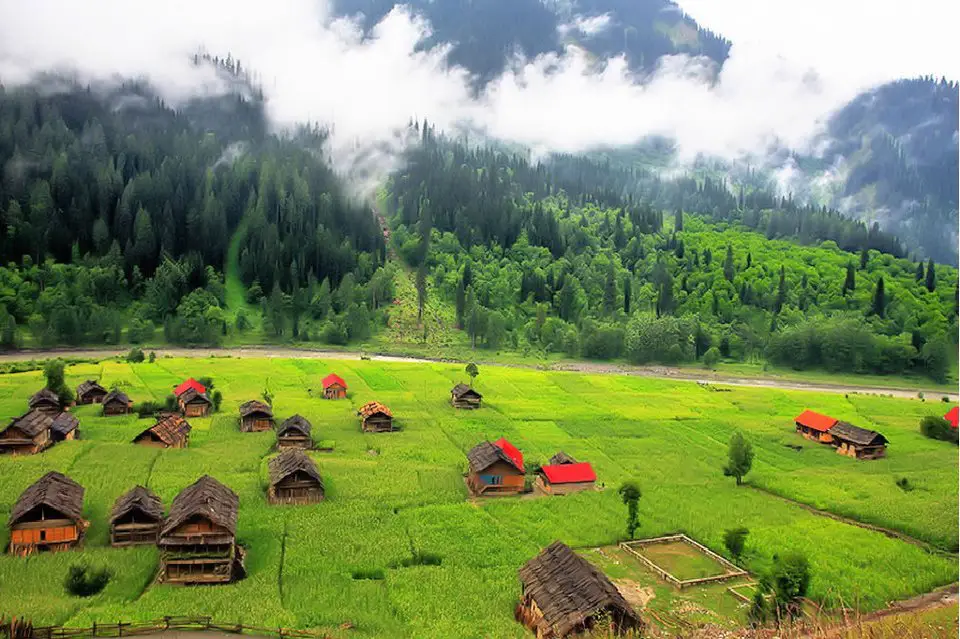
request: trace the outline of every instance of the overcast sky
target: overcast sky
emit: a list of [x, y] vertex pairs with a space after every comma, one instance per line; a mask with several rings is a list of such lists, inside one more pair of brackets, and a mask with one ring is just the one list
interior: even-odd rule
[[866, 86], [899, 78], [930, 74], [960, 81], [960, 52], [956, 32], [960, 15], [960, 3], [956, 0], [676, 0], [687, 13], [703, 26], [721, 34], [738, 46], [761, 55], [780, 54], [794, 62], [811, 66], [828, 79], [861, 86]]

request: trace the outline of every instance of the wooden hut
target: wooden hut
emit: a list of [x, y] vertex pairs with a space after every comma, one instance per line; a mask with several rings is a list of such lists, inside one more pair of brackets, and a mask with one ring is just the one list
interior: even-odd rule
[[342, 399], [346, 398], [347, 392], [347, 384], [341, 377], [332, 372], [321, 380], [324, 399]]
[[462, 383], [457, 383], [451, 391], [451, 403], [453, 407], [460, 409], [479, 409], [481, 404], [482, 395], [471, 387]]
[[24, 555], [39, 551], [58, 551], [70, 549], [79, 543], [88, 524], [82, 517], [84, 488], [60, 472], [49, 472], [23, 492], [13, 507], [9, 519], [10, 537], [9, 554]]
[[833, 444], [833, 439], [829, 432], [832, 427], [837, 423], [837, 419], [809, 410], [805, 410], [795, 418], [796, 431], [806, 438], [817, 442], [829, 444]]
[[79, 405], [97, 404], [101, 404], [108, 391], [95, 380], [86, 380], [79, 385], [76, 390], [76, 403]]
[[557, 465], [574, 464], [578, 463], [573, 457], [569, 455], [562, 451], [558, 451], [555, 455], [552, 456], [548, 462], [549, 465]]
[[211, 398], [207, 395], [205, 391], [199, 391], [195, 388], [189, 388], [178, 396], [178, 405], [182, 414], [186, 417], [200, 417], [207, 416], [211, 411], [213, 404]]
[[118, 389], [113, 389], [102, 399], [103, 413], [104, 416], [109, 416], [124, 415], [130, 413], [132, 409], [133, 403], [126, 394]]
[[268, 491], [268, 501], [272, 504], [305, 504], [316, 503], [324, 499], [324, 485], [316, 463], [301, 449], [288, 449], [283, 451], [269, 462], [270, 483]]
[[213, 478], [205, 475], [179, 493], [172, 503], [170, 511], [161, 528], [158, 543], [161, 552], [160, 563], [160, 580], [169, 583], [227, 583], [242, 575], [243, 551], [236, 543], [235, 537], [239, 505], [239, 498], [234, 492]]
[[584, 490], [591, 490], [595, 489], [596, 475], [590, 463], [567, 463], [542, 466], [535, 483], [535, 488], [539, 491], [549, 495], [563, 495]]
[[146, 446], [164, 448], [186, 448], [189, 444], [189, 435], [192, 428], [185, 418], [175, 413], [161, 413], [158, 418], [156, 423], [139, 434], [133, 439], [133, 443]]
[[622, 634], [631, 630], [639, 632], [643, 629], [644, 623], [612, 582], [599, 570], [560, 541], [556, 541], [519, 569], [519, 575], [522, 586], [522, 597], [517, 609], [517, 619], [533, 630], [538, 639], [554, 639], [596, 631], [613, 634]]
[[875, 459], [885, 457], [885, 452], [888, 441], [883, 435], [875, 431], [864, 429], [845, 422], [840, 421], [833, 426], [829, 432], [836, 447], [837, 453], [858, 459]]
[[268, 404], [257, 400], [251, 400], [244, 403], [239, 407], [240, 421], [240, 428], [241, 432], [260, 432], [272, 429], [274, 426], [274, 421], [272, 409]]
[[520, 494], [525, 488], [525, 473], [522, 453], [502, 437], [496, 443], [482, 442], [470, 450], [467, 455], [469, 466], [467, 481], [468, 486], [475, 495], [482, 496]]
[[48, 388], [43, 388], [30, 397], [28, 404], [30, 410], [37, 410], [47, 412], [59, 413], [62, 409], [60, 399], [57, 394]]
[[110, 537], [112, 546], [153, 545], [157, 542], [163, 515], [162, 500], [146, 488], [138, 485], [117, 499], [112, 508], [110, 520]]
[[78, 433], [79, 419], [74, 415], [68, 412], [62, 412], [53, 418], [50, 424], [50, 437], [53, 442], [68, 441], [76, 440]]
[[313, 445], [313, 441], [311, 435], [312, 426], [310, 422], [301, 415], [297, 414], [285, 420], [278, 429], [277, 434], [277, 448], [281, 450], [292, 448], [297, 449], [310, 449]]
[[53, 444], [53, 440], [50, 428], [54, 418], [51, 413], [35, 409], [17, 418], [13, 419], [9, 425], [0, 432], [0, 451], [12, 454], [37, 454]]
[[366, 404], [356, 412], [361, 418], [361, 424], [363, 432], [390, 432], [394, 430], [392, 413], [389, 408], [378, 402], [373, 401]]

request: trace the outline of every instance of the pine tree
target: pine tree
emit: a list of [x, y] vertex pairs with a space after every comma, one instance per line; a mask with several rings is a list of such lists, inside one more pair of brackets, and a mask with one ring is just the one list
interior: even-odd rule
[[748, 252], [746, 263], [746, 269], [750, 269], [752, 265], [752, 254]]
[[925, 285], [928, 291], [933, 292], [935, 289], [936, 282], [935, 267], [934, 262], [932, 258], [930, 258], [927, 265], [926, 274]]
[[678, 208], [675, 212], [674, 221], [674, 225], [675, 231], [679, 232], [684, 230], [683, 223], [683, 214], [682, 209]]
[[917, 282], [923, 281], [925, 277], [924, 269], [924, 265], [922, 261], [918, 263], [915, 278]]
[[848, 263], [846, 271], [846, 275], [842, 290], [844, 296], [847, 292], [855, 290], [855, 272], [854, 267], [852, 263]]
[[733, 281], [735, 274], [734, 258], [732, 246], [728, 244], [726, 255], [723, 266], [724, 278], [731, 282]]
[[860, 255], [860, 270], [864, 270], [868, 264], [869, 258], [869, 253], [867, 248], [862, 248]]
[[777, 296], [775, 304], [774, 313], [779, 313], [786, 299], [785, 269], [783, 265], [781, 265]]
[[883, 277], [880, 277], [877, 282], [873, 302], [872, 309], [872, 313], [880, 317], [884, 317], [885, 307], [885, 303], [884, 282]]
[[624, 299], [624, 313], [628, 315], [630, 314], [631, 300], [632, 293], [631, 288], [631, 281], [629, 277], [625, 277], [623, 281]]
[[613, 262], [611, 261], [608, 268], [604, 286], [603, 301], [604, 313], [611, 314], [615, 311], [617, 295], [615, 275], [615, 268]]

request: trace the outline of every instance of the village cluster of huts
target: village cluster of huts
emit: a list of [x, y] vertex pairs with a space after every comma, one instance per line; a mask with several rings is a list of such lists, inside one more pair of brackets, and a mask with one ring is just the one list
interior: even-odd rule
[[13, 419], [0, 433], [0, 452], [19, 455], [39, 453], [60, 441], [72, 440], [77, 437], [79, 422], [76, 416], [64, 410], [58, 396], [49, 389], [45, 388], [32, 395], [28, 402], [28, 412]]
[[[503, 495], [516, 495], [526, 491], [526, 471], [523, 453], [506, 439], [502, 437], [494, 442], [485, 441], [473, 447], [467, 454], [468, 468], [466, 483], [472, 494], [479, 497]], [[596, 475], [590, 463], [578, 461], [561, 451], [551, 457], [548, 464], [539, 467], [532, 488], [537, 493], [548, 495], [563, 495], [595, 488]]]
[[834, 447], [839, 454], [862, 460], [884, 458], [888, 441], [882, 434], [875, 431], [861, 428], [829, 416], [807, 409], [795, 418], [795, 431], [810, 440]]

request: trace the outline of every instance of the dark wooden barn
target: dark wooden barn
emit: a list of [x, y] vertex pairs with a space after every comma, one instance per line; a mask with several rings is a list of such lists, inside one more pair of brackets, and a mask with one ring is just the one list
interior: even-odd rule
[[549, 461], [549, 465], [559, 465], [574, 464], [579, 463], [573, 457], [569, 455], [562, 451], [558, 451], [556, 454], [551, 457]]
[[482, 395], [471, 387], [462, 383], [458, 383], [451, 391], [451, 403], [455, 408], [462, 409], [478, 409], [481, 405]]
[[104, 416], [113, 416], [129, 414], [132, 409], [133, 403], [129, 397], [122, 391], [118, 389], [113, 389], [102, 399], [103, 413]]
[[243, 551], [236, 543], [235, 539], [239, 505], [239, 498], [234, 492], [210, 476], [205, 475], [179, 493], [172, 503], [170, 512], [162, 525], [158, 543], [161, 552], [160, 580], [164, 582], [202, 584], [227, 583], [243, 574]]
[[251, 400], [244, 403], [239, 407], [240, 423], [240, 432], [260, 432], [272, 429], [274, 426], [274, 419], [271, 406], [258, 400]]
[[78, 433], [79, 419], [74, 415], [68, 412], [62, 412], [53, 418], [50, 425], [50, 435], [53, 442], [68, 441], [76, 440]]
[[885, 453], [888, 440], [880, 433], [855, 426], [846, 422], [840, 421], [831, 428], [829, 432], [833, 439], [833, 444], [836, 448], [837, 453], [858, 459], [876, 459], [885, 457]]
[[483, 496], [519, 494], [525, 489], [525, 472], [522, 453], [505, 439], [503, 438], [494, 443], [483, 442], [471, 449], [467, 455], [469, 466], [467, 481], [468, 486], [474, 495]]
[[22, 455], [39, 453], [54, 443], [50, 427], [54, 417], [51, 413], [38, 410], [32, 410], [22, 416], [13, 419], [9, 425], [0, 432], [0, 452]]
[[522, 597], [517, 609], [517, 620], [532, 629], [538, 639], [552, 639], [595, 632], [605, 636], [633, 631], [640, 632], [645, 624], [612, 582], [599, 570], [560, 541], [556, 541], [519, 569], [519, 575], [522, 586]]
[[288, 449], [283, 451], [269, 462], [270, 485], [268, 491], [268, 501], [272, 504], [305, 504], [316, 503], [324, 499], [324, 486], [317, 464], [301, 449]]
[[60, 399], [57, 394], [48, 388], [43, 388], [30, 397], [28, 404], [30, 410], [35, 410], [58, 413], [62, 410]]
[[347, 384], [339, 375], [332, 373], [322, 379], [321, 383], [323, 391], [323, 397], [326, 399], [342, 399], [346, 398], [347, 392]]
[[156, 545], [163, 516], [163, 507], [160, 498], [146, 488], [138, 485], [117, 499], [111, 511], [110, 524], [111, 546]]
[[23, 492], [13, 507], [9, 519], [10, 537], [9, 554], [24, 555], [39, 551], [60, 551], [75, 547], [81, 540], [88, 524], [82, 517], [84, 488], [60, 472], [49, 472]]
[[210, 414], [213, 404], [212, 400], [205, 391], [199, 391], [195, 388], [191, 387], [186, 390], [178, 396], [178, 405], [182, 414], [186, 417], [203, 417]]
[[76, 403], [79, 405], [84, 405], [97, 403], [101, 404], [108, 391], [95, 380], [87, 380], [78, 385], [76, 392]]
[[361, 419], [361, 424], [363, 432], [389, 432], [394, 430], [393, 419], [393, 415], [389, 408], [378, 402], [369, 402], [359, 409], [357, 413]]
[[282, 422], [277, 431], [277, 447], [281, 450], [292, 448], [301, 449], [310, 449], [313, 445], [313, 441], [311, 435], [312, 425], [307, 419], [300, 415], [295, 415]]
[[175, 413], [163, 413], [158, 416], [156, 423], [139, 434], [133, 439], [133, 443], [141, 445], [162, 448], [184, 448], [188, 447], [191, 426], [184, 417]]

